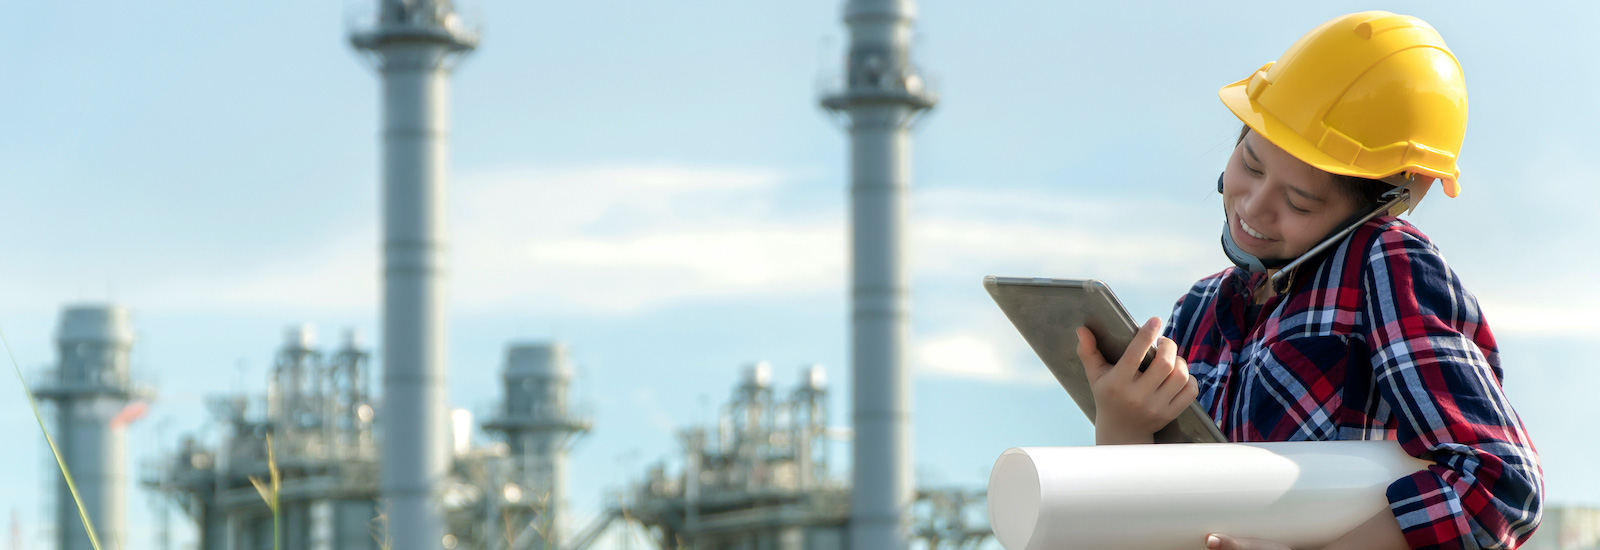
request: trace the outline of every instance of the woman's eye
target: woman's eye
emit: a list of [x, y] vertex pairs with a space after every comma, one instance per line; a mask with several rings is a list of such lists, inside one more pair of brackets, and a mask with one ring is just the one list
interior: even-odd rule
[[1297, 206], [1291, 201], [1286, 201], [1287, 205], [1294, 211], [1298, 213], [1305, 214], [1309, 213], [1310, 211], [1306, 209], [1301, 208]]
[[1261, 175], [1263, 172], [1255, 167], [1251, 166], [1248, 162], [1244, 162], [1243, 164], [1246, 169], [1253, 174], [1257, 175]]

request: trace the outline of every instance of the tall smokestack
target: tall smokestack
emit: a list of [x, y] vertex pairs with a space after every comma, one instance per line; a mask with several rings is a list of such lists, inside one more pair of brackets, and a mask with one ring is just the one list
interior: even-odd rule
[[853, 470], [850, 529], [851, 548], [901, 550], [907, 548], [913, 488], [909, 392], [906, 354], [909, 338], [909, 295], [903, 243], [906, 229], [906, 199], [910, 183], [910, 128], [919, 115], [933, 107], [937, 99], [927, 90], [910, 59], [911, 22], [916, 14], [912, 0], [848, 0], [843, 18], [851, 33], [844, 87], [822, 99], [822, 106], [848, 116], [851, 141], [852, 264]]
[[[59, 361], [51, 377], [43, 381], [35, 394], [56, 404], [56, 425], [54, 438], [77, 488], [87, 514], [103, 548], [126, 546], [126, 426], [140, 415], [144, 407], [130, 382], [129, 360], [133, 334], [126, 309], [113, 305], [69, 307], [64, 310], [57, 338]], [[73, 498], [60, 474], [55, 472], [57, 488], [55, 498], [56, 547], [62, 550], [92, 548]]]
[[385, 503], [393, 550], [440, 548], [444, 534], [439, 499], [448, 467], [449, 451], [446, 399], [446, 349], [444, 275], [448, 100], [448, 78], [456, 60], [476, 47], [477, 35], [461, 23], [450, 0], [379, 0], [375, 25], [352, 32], [351, 45], [368, 55], [383, 80], [383, 260], [384, 264], [382, 345], [384, 401], [380, 493]]

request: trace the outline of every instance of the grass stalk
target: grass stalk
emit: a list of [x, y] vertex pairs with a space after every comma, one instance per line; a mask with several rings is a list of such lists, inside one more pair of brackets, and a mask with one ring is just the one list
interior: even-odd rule
[[90, 518], [87, 513], [69, 469], [65, 463], [63, 457], [46, 426], [32, 391], [28, 386], [26, 380], [3, 332], [0, 330], [0, 341], [4, 346], [13, 366], [31, 409], [61, 472], [79, 513], [81, 520], [90, 542], [94, 550], [101, 550], [101, 546]]
[[249, 476], [249, 480], [269, 507], [272, 514], [273, 524], [273, 550], [280, 550], [280, 525], [279, 494], [281, 486], [281, 475], [276, 463], [271, 434], [269, 432], [266, 436], [266, 447], [269, 472], [269, 480], [264, 481], [258, 476]]

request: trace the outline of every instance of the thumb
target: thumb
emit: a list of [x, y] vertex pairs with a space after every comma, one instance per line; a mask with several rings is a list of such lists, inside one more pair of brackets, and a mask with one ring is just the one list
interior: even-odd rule
[[1275, 542], [1250, 538], [1237, 538], [1214, 533], [1207, 536], [1206, 545], [1207, 550], [1291, 550], [1286, 546]]

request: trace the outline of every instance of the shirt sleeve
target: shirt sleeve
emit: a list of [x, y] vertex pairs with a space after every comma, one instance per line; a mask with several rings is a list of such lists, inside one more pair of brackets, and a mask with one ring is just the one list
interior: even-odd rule
[[1429, 242], [1403, 226], [1381, 231], [1369, 251], [1363, 294], [1368, 297], [1364, 312], [1369, 323], [1365, 336], [1379, 394], [1394, 416], [1398, 441], [1408, 454], [1434, 463], [1426, 469], [1396, 481], [1387, 488], [1386, 497], [1411, 549], [1512, 549], [1523, 543], [1538, 525], [1541, 517], [1543, 482], [1536, 452], [1519, 418], [1503, 393], [1497, 348], [1475, 300]]

